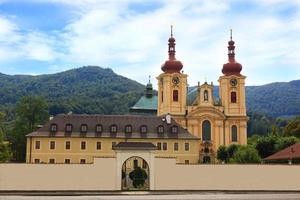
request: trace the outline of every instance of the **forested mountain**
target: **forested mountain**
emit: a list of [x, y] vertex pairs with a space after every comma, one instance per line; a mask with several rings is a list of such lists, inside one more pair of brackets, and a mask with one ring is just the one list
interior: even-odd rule
[[[9, 113], [13, 113], [13, 107], [22, 96], [31, 95], [43, 96], [49, 103], [50, 114], [54, 115], [60, 113], [67, 113], [71, 111], [74, 113], [85, 113], [89, 114], [93, 113], [106, 114], [123, 114], [128, 112], [129, 107], [133, 105], [139, 98], [143, 94], [144, 86], [137, 82], [121, 76], [114, 73], [111, 69], [91, 66], [88, 66], [54, 74], [34, 76], [24, 75], [5, 75], [0, 73], [0, 109], [10, 110]], [[274, 83], [261, 86], [250, 86], [246, 87], [247, 103], [248, 110], [264, 113], [272, 117], [300, 115], [300, 80], [288, 82]], [[215, 93], [218, 93], [218, 87], [215, 87]]]
[[8, 109], [15, 105], [22, 96], [31, 95], [42, 96], [48, 101], [50, 112], [53, 115], [60, 113], [67, 113], [71, 111], [74, 113], [80, 113], [121, 114], [128, 112], [128, 108], [136, 102], [142, 94], [144, 89], [143, 85], [137, 82], [116, 74], [111, 69], [91, 66], [89, 66], [66, 71], [55, 74], [34, 76], [22, 75], [8, 75], [0, 74], [0, 104], [2, 108]]
[[250, 86], [246, 88], [247, 102], [248, 109], [253, 111], [265, 113], [269, 116], [275, 117], [282, 116], [287, 116], [287, 117], [291, 116], [300, 115], [300, 80], [296, 80], [289, 82], [283, 82], [271, 83], [266, 85], [258, 86]]

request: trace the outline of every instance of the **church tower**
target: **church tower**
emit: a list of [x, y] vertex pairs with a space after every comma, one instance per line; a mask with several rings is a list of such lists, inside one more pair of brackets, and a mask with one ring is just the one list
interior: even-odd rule
[[187, 84], [187, 75], [181, 72], [183, 65], [180, 61], [175, 59], [175, 39], [173, 36], [173, 28], [171, 25], [171, 35], [168, 41], [168, 49], [169, 59], [163, 64], [161, 68], [163, 72], [157, 77], [158, 83], [158, 108], [157, 112], [158, 116], [166, 114], [170, 114], [174, 116], [184, 116], [186, 112], [186, 106]]
[[224, 107], [224, 114], [228, 116], [246, 116], [245, 90], [245, 76], [241, 75], [242, 65], [235, 60], [235, 43], [232, 39], [232, 30], [231, 33], [230, 40], [228, 43], [228, 63], [224, 64], [222, 70], [223, 76], [220, 76], [219, 80], [220, 86], [219, 95], [221, 99], [221, 102]]

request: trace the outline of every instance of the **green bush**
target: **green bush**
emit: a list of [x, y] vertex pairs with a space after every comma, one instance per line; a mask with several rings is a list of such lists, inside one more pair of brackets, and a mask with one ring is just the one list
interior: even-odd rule
[[230, 160], [230, 163], [237, 163], [241, 164], [252, 163], [260, 163], [261, 161], [261, 159], [257, 151], [253, 146], [248, 145], [246, 146], [240, 146], [237, 150], [234, 155]]
[[228, 159], [228, 155], [227, 148], [224, 146], [220, 146], [217, 151], [217, 159], [223, 162], [226, 162]]

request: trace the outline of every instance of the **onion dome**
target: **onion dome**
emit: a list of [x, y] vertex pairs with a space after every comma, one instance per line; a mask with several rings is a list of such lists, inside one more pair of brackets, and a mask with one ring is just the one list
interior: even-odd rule
[[168, 48], [169, 59], [162, 65], [161, 69], [166, 73], [176, 73], [174, 72], [180, 73], [181, 69], [183, 68], [183, 64], [178, 60], [176, 60], [175, 55], [175, 38], [173, 36], [173, 26], [171, 26], [171, 36], [168, 41], [169, 43], [168, 42], [169, 50]]
[[231, 32], [230, 41], [228, 43], [228, 63], [224, 64], [223, 67], [222, 72], [225, 76], [234, 75], [241, 75], [240, 73], [242, 69], [242, 65], [239, 63], [235, 61], [235, 45], [234, 47], [235, 42], [232, 39], [232, 29]]

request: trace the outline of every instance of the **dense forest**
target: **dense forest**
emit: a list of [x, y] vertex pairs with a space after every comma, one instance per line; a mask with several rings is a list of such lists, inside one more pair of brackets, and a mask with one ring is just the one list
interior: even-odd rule
[[100, 67], [88, 66], [55, 74], [34, 76], [22, 75], [8, 75], [0, 74], [0, 110], [5, 111], [7, 119], [13, 119], [15, 104], [20, 100], [22, 96], [40, 96], [48, 101], [50, 115], [55, 115], [59, 113], [66, 113], [71, 112], [80, 114], [84, 113], [89, 114], [95, 113], [102, 114], [123, 114], [128, 112], [129, 107], [133, 105], [143, 93], [144, 87], [143, 85], [137, 82], [116, 74], [110, 69], [106, 68], [106, 69]]
[[[88, 66], [54, 74], [34, 76], [24, 75], [10, 75], [0, 74], [0, 110], [6, 111], [6, 118], [13, 118], [14, 106], [19, 101], [22, 96], [40, 96], [45, 98], [49, 106], [50, 115], [55, 115], [59, 113], [66, 113], [71, 111], [75, 113], [85, 113], [89, 114], [93, 113], [106, 114], [124, 114], [128, 112], [129, 107], [133, 105], [143, 93], [144, 87], [142, 84], [116, 74], [111, 69], [92, 66]], [[288, 82], [275, 83], [259, 86], [247, 86], [246, 91], [248, 112], [257, 112], [264, 113], [271, 117], [283, 117], [300, 115], [300, 80]], [[216, 86], [214, 92], [216, 97], [218, 92], [218, 87]]]

